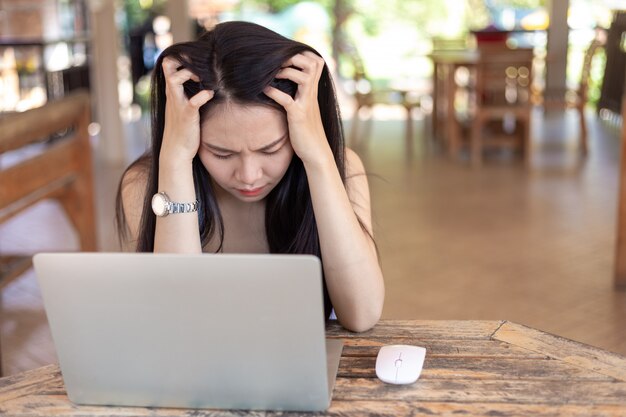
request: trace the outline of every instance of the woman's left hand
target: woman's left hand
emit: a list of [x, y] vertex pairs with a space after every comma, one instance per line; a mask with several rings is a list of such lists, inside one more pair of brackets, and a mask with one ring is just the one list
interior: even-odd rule
[[333, 158], [324, 130], [317, 98], [318, 92], [318, 84], [325, 64], [324, 59], [310, 51], [306, 51], [292, 57], [283, 64], [283, 68], [277, 73], [276, 78], [287, 79], [295, 82], [298, 86], [295, 98], [273, 87], [269, 86], [264, 90], [265, 94], [284, 107], [287, 113], [287, 119], [291, 144], [295, 152], [305, 164], [325, 163]]

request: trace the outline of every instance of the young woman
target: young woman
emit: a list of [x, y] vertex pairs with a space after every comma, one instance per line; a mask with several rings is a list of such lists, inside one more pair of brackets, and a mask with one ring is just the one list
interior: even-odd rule
[[333, 308], [340, 324], [352, 331], [364, 331], [375, 325], [381, 314], [384, 296], [384, 283], [373, 240], [368, 185], [362, 163], [355, 153], [344, 147], [342, 127], [331, 77], [323, 59], [309, 46], [290, 40], [256, 24], [241, 22], [221, 23], [195, 41], [171, 45], [159, 57], [153, 78], [152, 103], [152, 148], [128, 168], [121, 181], [118, 203], [118, 226], [126, 246], [138, 251], [181, 253], [221, 252], [254, 253], [292, 253], [317, 255], [323, 261], [326, 318]]

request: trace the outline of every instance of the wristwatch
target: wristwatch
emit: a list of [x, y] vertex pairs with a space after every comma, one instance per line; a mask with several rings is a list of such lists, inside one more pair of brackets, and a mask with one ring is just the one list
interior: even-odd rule
[[198, 211], [199, 202], [196, 198], [195, 202], [187, 203], [172, 202], [165, 192], [160, 192], [153, 195], [151, 204], [154, 214], [159, 217], [165, 217], [170, 214], [183, 213], [190, 213]]

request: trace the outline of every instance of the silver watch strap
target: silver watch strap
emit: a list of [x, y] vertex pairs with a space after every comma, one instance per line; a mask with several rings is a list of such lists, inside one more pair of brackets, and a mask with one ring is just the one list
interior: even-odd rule
[[169, 203], [168, 212], [171, 214], [196, 212], [198, 210], [199, 202], [197, 199], [191, 203], [185, 203], [171, 202]]

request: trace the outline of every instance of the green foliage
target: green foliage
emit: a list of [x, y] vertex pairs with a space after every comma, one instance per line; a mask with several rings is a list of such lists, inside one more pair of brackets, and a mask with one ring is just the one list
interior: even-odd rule
[[128, 31], [132, 29], [143, 25], [149, 17], [163, 12], [166, 0], [152, 0], [152, 2], [143, 2], [140, 0], [124, 0], [125, 22], [125, 31]]
[[468, 9], [471, 10], [471, 13], [466, 13], [466, 22], [469, 29], [480, 29], [486, 27], [490, 23], [490, 19], [489, 12], [485, 4], [484, 0], [467, 0]]
[[[303, 0], [241, 0], [240, 7], [244, 7], [248, 5], [254, 5], [261, 8], [267, 8], [270, 12], [277, 13], [281, 12], [289, 7], [301, 2]], [[335, 0], [313, 0], [313, 2], [320, 4], [326, 8], [330, 13], [332, 10]]]
[[431, 23], [435, 20], [445, 19], [446, 9], [445, 2], [438, 0], [389, 0], [383, 1], [361, 0], [351, 0], [354, 12], [353, 19], [357, 20], [363, 28], [364, 33], [370, 36], [375, 36], [388, 27], [397, 23], [404, 24], [409, 24], [417, 28], [422, 31], [426, 32]]
[[[309, 0], [323, 6], [327, 10], [329, 17], [335, 19], [335, 9], [348, 10], [350, 15], [351, 27], [359, 26], [359, 32], [368, 36], [376, 36], [397, 23], [410, 25], [416, 28], [425, 35], [433, 35], [433, 28], [444, 26], [449, 12], [449, 8], [461, 8], [465, 10], [469, 1], [471, 13], [467, 14], [486, 20], [487, 11], [484, 5], [484, 0], [385, 0]], [[282, 12], [287, 8], [301, 2], [303, 0], [241, 0], [239, 7], [243, 8], [252, 6], [275, 13]], [[544, 0], [513, 0], [519, 2], [546, 1]], [[460, 28], [461, 32], [467, 28]]]
[[533, 9], [545, 6], [546, 0], [490, 0], [491, 5], [498, 7], [510, 7], [524, 9]]

